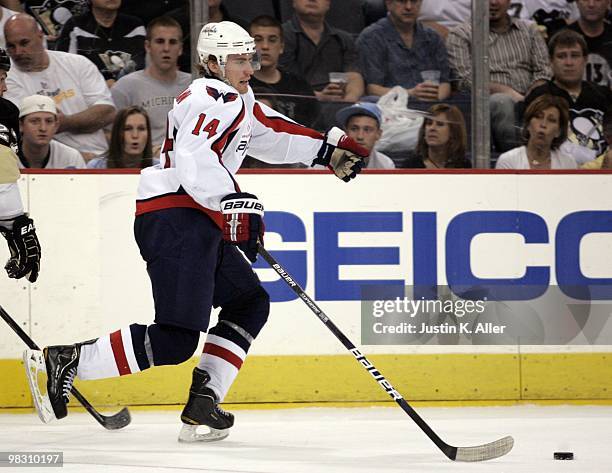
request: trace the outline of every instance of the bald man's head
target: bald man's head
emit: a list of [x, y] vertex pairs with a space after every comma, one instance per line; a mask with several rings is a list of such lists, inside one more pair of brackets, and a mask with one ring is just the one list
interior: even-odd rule
[[6, 42], [6, 48], [7, 52], [16, 66], [23, 71], [33, 71], [42, 70], [48, 61], [43, 41], [43, 34], [34, 18], [24, 13], [18, 13], [10, 18], [4, 25], [4, 30]]

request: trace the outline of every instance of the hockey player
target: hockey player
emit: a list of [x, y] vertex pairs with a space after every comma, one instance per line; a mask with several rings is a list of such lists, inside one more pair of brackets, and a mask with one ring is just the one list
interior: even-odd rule
[[10, 256], [5, 268], [10, 278], [20, 279], [24, 277], [31, 282], [36, 282], [39, 271], [41, 250], [33, 222], [24, 211], [17, 183], [19, 176], [18, 160], [17, 155], [19, 140], [19, 111], [15, 104], [1, 97], [6, 90], [5, 80], [10, 66], [10, 60], [4, 49], [0, 49], [0, 231], [8, 243]]
[[[179, 441], [216, 440], [228, 435], [235, 418], [219, 407], [242, 365], [251, 344], [265, 324], [269, 310], [269, 297], [237, 246], [252, 263], [257, 258], [257, 245], [264, 240], [263, 207], [255, 195], [240, 190], [235, 175], [246, 153], [265, 162], [320, 164], [328, 166], [341, 180], [349, 181], [359, 172], [368, 151], [349, 138], [339, 128], [333, 128], [325, 135], [300, 125], [255, 100], [248, 82], [258, 65], [254, 41], [245, 30], [233, 23], [225, 22], [205, 24], [198, 38], [197, 51], [205, 77], [196, 80], [177, 97], [168, 116], [167, 134], [160, 156], [160, 165], [142, 170], [136, 206], [135, 237], [152, 283], [156, 322], [150, 325], [134, 324], [94, 340], [67, 346], [48, 346], [41, 352], [26, 351], [25, 359], [28, 366], [46, 366], [48, 399], [56, 418], [66, 417], [69, 393], [75, 377], [86, 380], [131, 374], [155, 366], [179, 364], [190, 358], [197, 347], [200, 333], [208, 330], [211, 307], [221, 307], [218, 324], [209, 330], [199, 363], [194, 372], [188, 400], [181, 416], [183, 424]], [[211, 431], [197, 434], [196, 427], [206, 425]], [[32, 396], [38, 401], [40, 392]]]

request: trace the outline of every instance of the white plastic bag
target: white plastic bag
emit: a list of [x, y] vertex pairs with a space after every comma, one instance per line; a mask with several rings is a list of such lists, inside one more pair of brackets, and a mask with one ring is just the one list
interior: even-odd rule
[[375, 148], [379, 151], [388, 153], [407, 152], [415, 149], [418, 141], [418, 132], [423, 121], [423, 117], [416, 117], [407, 109], [408, 101], [408, 92], [402, 87], [396, 86], [378, 100], [377, 104], [381, 110], [382, 114], [382, 137], [377, 143]]

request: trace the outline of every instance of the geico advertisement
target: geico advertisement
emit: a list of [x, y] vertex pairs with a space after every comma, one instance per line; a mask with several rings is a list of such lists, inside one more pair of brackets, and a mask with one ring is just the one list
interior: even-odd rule
[[[612, 197], [609, 192], [612, 175], [464, 175], [410, 175], [364, 175], [348, 184], [336, 183], [331, 176], [243, 176], [264, 202], [268, 248], [294, 279], [320, 301], [362, 300], [364, 287], [379, 284], [400, 289], [404, 286], [427, 287], [446, 285], [460, 293], [471, 287], [484, 288], [492, 300], [527, 300], [539, 297], [552, 285], [558, 285], [561, 293], [574, 299], [612, 300]], [[273, 301], [296, 300], [296, 294], [274, 275], [274, 280], [261, 273]], [[266, 262], [258, 261], [254, 268], [267, 268]]]
[[[318, 301], [359, 301], [363, 285], [408, 286], [486, 287], [492, 299], [528, 300], [539, 296], [551, 285], [558, 285], [564, 294], [580, 299], [585, 297], [581, 287], [590, 286], [589, 298], [597, 300], [612, 299], [612, 175], [579, 174], [526, 175], [500, 174], [365, 174], [346, 184], [330, 174], [240, 174], [236, 177], [242, 191], [255, 193], [265, 207], [266, 247], [298, 283]], [[45, 242], [46, 265], [54, 265], [56, 259], [66, 267], [72, 254], [100, 260], [88, 262], [88, 269], [112, 267], [113, 277], [103, 278], [103, 283], [111, 286], [119, 274], [136, 273], [141, 262], [133, 238], [134, 205], [138, 175], [30, 175], [21, 192]], [[291, 301], [297, 297], [261, 259], [254, 265], [273, 301]]]
[[[541, 296], [555, 280], [561, 291], [568, 296], [579, 299], [586, 298], [580, 288], [588, 285], [590, 298], [600, 300], [612, 299], [612, 266], [609, 270], [609, 277], [593, 277], [586, 274], [581, 266], [582, 252], [600, 252], [584, 248], [585, 237], [595, 233], [608, 233], [612, 242], [612, 211], [583, 210], [566, 214], [557, 224], [546, 222], [546, 216], [534, 212], [510, 210], [463, 211], [453, 216], [448, 223], [439, 223], [438, 212], [312, 212], [312, 231], [308, 234], [304, 220], [294, 213], [271, 211], [266, 214], [266, 228], [268, 233], [277, 233], [285, 242], [305, 242], [312, 237], [313, 265], [309, 268], [307, 250], [277, 250], [272, 253], [300, 285], [306, 286], [310, 269], [313, 275], [315, 300], [361, 300], [363, 287], [378, 284], [401, 288], [407, 285], [431, 287], [446, 284], [452, 289], [472, 287], [487, 288], [490, 300], [527, 300]], [[480, 267], [484, 255], [497, 251], [500, 255], [506, 250], [496, 244], [502, 241], [497, 235], [517, 236], [525, 247], [534, 245], [541, 250], [545, 245], [548, 258], [541, 264], [524, 263], [520, 275], [508, 277], [508, 271], [502, 268], [496, 276], [483, 277], [474, 273], [475, 260], [480, 260]], [[403, 278], [387, 279], [355, 279], [341, 278], [340, 271], [348, 266], [399, 267], [401, 250], [408, 256], [407, 272]], [[298, 297], [283, 281], [263, 283], [274, 301], [289, 301]], [[400, 232], [404, 237], [404, 245], [367, 246], [367, 240], [376, 243], [378, 234]], [[340, 245], [340, 235], [348, 233], [367, 234], [362, 247]], [[410, 234], [404, 232], [403, 219], [407, 216], [412, 222]], [[254, 268], [267, 268], [266, 262], [258, 261]]]

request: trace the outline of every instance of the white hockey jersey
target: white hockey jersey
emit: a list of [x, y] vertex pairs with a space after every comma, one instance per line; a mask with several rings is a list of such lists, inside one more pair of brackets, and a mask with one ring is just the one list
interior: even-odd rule
[[240, 95], [234, 88], [216, 79], [203, 78], [195, 80], [188, 88], [176, 97], [173, 108], [168, 114], [168, 123], [166, 137], [160, 153], [160, 164], [142, 170], [137, 194], [136, 215], [157, 210], [176, 207], [189, 207], [198, 209], [206, 213], [221, 227], [220, 200], [228, 194], [241, 191], [234, 177], [247, 153], [260, 160], [271, 163], [303, 163], [310, 165], [323, 144], [324, 136], [313, 130], [298, 124], [256, 100], [251, 89], [245, 94]]

